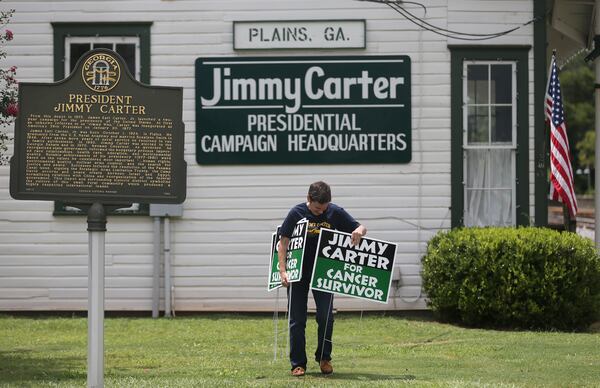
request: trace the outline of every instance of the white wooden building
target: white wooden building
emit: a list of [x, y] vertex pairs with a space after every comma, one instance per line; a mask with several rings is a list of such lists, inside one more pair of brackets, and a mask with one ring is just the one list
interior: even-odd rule
[[[386, 305], [342, 297], [335, 299], [338, 310], [426, 309], [425, 297], [421, 290], [420, 262], [429, 239], [439, 231], [462, 225], [545, 225], [547, 192], [542, 105], [547, 61], [545, 0], [421, 0], [425, 8], [409, 3], [400, 6], [431, 25], [455, 32], [439, 34], [418, 26], [384, 3], [348, 0], [297, 1], [285, 0], [122, 0], [118, 1], [6, 0], [0, 3], [3, 9], [16, 9], [9, 27], [15, 39], [7, 44], [3, 67], [17, 66], [19, 82], [52, 82], [66, 77], [79, 55], [91, 47], [110, 47], [129, 59], [137, 78], [152, 85], [183, 86], [187, 198], [183, 205], [183, 216], [172, 219], [173, 310], [178, 311], [270, 311], [275, 307], [277, 292], [268, 293], [266, 288], [271, 232], [281, 223], [290, 207], [304, 200], [309, 183], [322, 179], [332, 186], [333, 202], [342, 206], [368, 228], [370, 236], [399, 243], [390, 302]], [[370, 56], [375, 55], [407, 55], [411, 62], [411, 161], [407, 163], [287, 164], [256, 164], [200, 165], [196, 162], [196, 127], [195, 60], [202, 57]], [[61, 204], [44, 201], [15, 201], [9, 195], [9, 166], [0, 166], [0, 310], [86, 310], [88, 243], [85, 216], [73, 214]], [[152, 310], [153, 221], [143, 206], [135, 214], [109, 216], [106, 238], [106, 310]], [[234, 49], [233, 22], [280, 22], [365, 20], [364, 48]], [[493, 34], [519, 27], [516, 31], [484, 40], [465, 40], [485, 37], [471, 34]], [[482, 89], [504, 101], [493, 99], [473, 100]], [[285, 307], [284, 294], [279, 294], [279, 308]], [[542, 19], [524, 26], [538, 15]], [[474, 141], [480, 134], [486, 140]]]

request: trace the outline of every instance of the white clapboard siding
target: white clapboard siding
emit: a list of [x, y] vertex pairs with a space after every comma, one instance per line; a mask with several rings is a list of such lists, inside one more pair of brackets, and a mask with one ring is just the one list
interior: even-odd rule
[[[173, 290], [173, 311], [285, 311], [285, 292], [267, 292], [266, 287], [271, 233], [282, 221], [290, 207], [304, 200], [309, 183], [321, 179], [331, 183], [334, 200], [368, 227], [370, 236], [399, 243], [388, 305], [336, 296], [336, 310], [390, 310], [427, 308], [421, 287], [420, 262], [428, 241], [436, 232], [450, 228], [450, 53], [447, 45], [466, 43], [421, 30], [385, 4], [345, 0], [216, 0], [174, 1], [144, 0], [82, 1], [20, 0], [0, 2], [3, 9], [16, 9], [9, 27], [16, 37], [4, 47], [8, 54], [2, 66], [16, 65], [20, 82], [51, 82], [53, 78], [53, 31], [50, 22], [151, 22], [151, 84], [183, 87], [183, 119], [185, 126], [185, 159], [188, 164], [188, 188], [183, 217], [171, 220]], [[197, 57], [224, 56], [377, 55], [410, 55], [412, 63], [412, 163], [399, 165], [199, 166], [195, 160], [195, 61]], [[8, 195], [9, 169], [1, 166], [0, 177], [0, 310], [85, 310], [87, 306], [88, 235], [84, 216], [52, 216], [53, 203], [41, 201], [15, 201]], [[152, 306], [153, 221], [148, 217], [110, 216], [106, 236], [106, 310], [150, 310]], [[314, 19], [365, 19], [368, 40], [364, 50], [297, 50], [233, 52], [232, 22], [246, 20], [309, 20]], [[513, 0], [423, 0], [428, 12], [409, 2], [404, 6], [436, 26], [465, 32], [486, 33], [507, 30], [532, 19], [532, 2]], [[532, 25], [505, 36], [476, 44], [487, 45], [532, 45], [533, 39]], [[530, 147], [533, 151], [533, 56], [529, 57]], [[533, 152], [530, 152], [531, 211], [533, 215]]]

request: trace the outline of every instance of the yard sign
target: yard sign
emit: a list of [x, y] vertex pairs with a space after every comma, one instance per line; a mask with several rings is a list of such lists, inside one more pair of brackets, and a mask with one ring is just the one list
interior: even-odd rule
[[[286, 262], [286, 270], [288, 275], [288, 279], [290, 283], [301, 280], [303, 258], [307, 232], [308, 222], [306, 219], [302, 219], [295, 225], [288, 247]], [[272, 234], [269, 278], [268, 285], [268, 291], [281, 287], [281, 283], [280, 274], [278, 268], [278, 257], [277, 248], [280, 238], [280, 228], [278, 225], [277, 232]]]
[[387, 304], [388, 300], [397, 245], [394, 243], [363, 237], [357, 246], [351, 245], [351, 234], [325, 228], [321, 228], [311, 283], [312, 289], [340, 294]]

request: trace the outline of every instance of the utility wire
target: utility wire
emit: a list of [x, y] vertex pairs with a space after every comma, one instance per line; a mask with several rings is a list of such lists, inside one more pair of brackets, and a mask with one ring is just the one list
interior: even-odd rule
[[508, 30], [494, 33], [485, 34], [469, 33], [445, 29], [434, 25], [424, 20], [413, 14], [401, 6], [401, 4], [415, 4], [421, 6], [426, 12], [427, 8], [423, 4], [412, 2], [397, 0], [358, 0], [385, 4], [403, 16], [412, 23], [422, 28], [435, 34], [454, 39], [470, 41], [487, 40], [506, 35], [532, 23], [541, 20], [541, 17], [536, 17], [521, 25]]
[[[410, 4], [419, 6], [423, 9], [425, 16], [427, 12], [427, 10], [426, 6], [420, 3], [411, 1], [401, 1], [402, 4]], [[383, 4], [398, 3], [398, 1], [396, 0], [357, 0], [360, 1], [365, 1], [381, 3]]]
[[[406, 17], [406, 14], [410, 15], [411, 17], [428, 26], [434, 29], [452, 34], [469, 36], [480, 37], [495, 36], [504, 35], [514, 31], [522, 27], [523, 26], [518, 26], [514, 28], [505, 31], [494, 33], [479, 34], [475, 33], [468, 33], [446, 29], [436, 26], [416, 16], [406, 9], [402, 8], [399, 4], [395, 3], [388, 3], [388, 5], [399, 12], [403, 13]], [[522, 25], [524, 26], [534, 21], [536, 19], [533, 19]]]
[[[407, 20], [420, 27], [435, 34], [458, 40], [472, 41], [487, 40], [506, 35], [519, 29], [537, 20], [539, 18], [535, 18], [517, 27], [501, 32], [490, 34], [472, 34], [453, 31], [434, 26], [419, 18], [413, 15], [398, 5], [389, 3], [388, 6], [404, 16]], [[459, 34], [465, 36], [456, 36]]]

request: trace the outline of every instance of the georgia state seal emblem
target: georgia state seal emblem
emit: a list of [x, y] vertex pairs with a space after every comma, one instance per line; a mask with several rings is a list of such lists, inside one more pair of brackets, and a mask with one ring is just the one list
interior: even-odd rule
[[114, 88], [119, 82], [121, 71], [119, 64], [115, 57], [107, 53], [98, 53], [89, 57], [84, 63], [82, 69], [82, 77], [85, 85], [94, 92], [107, 92]]

